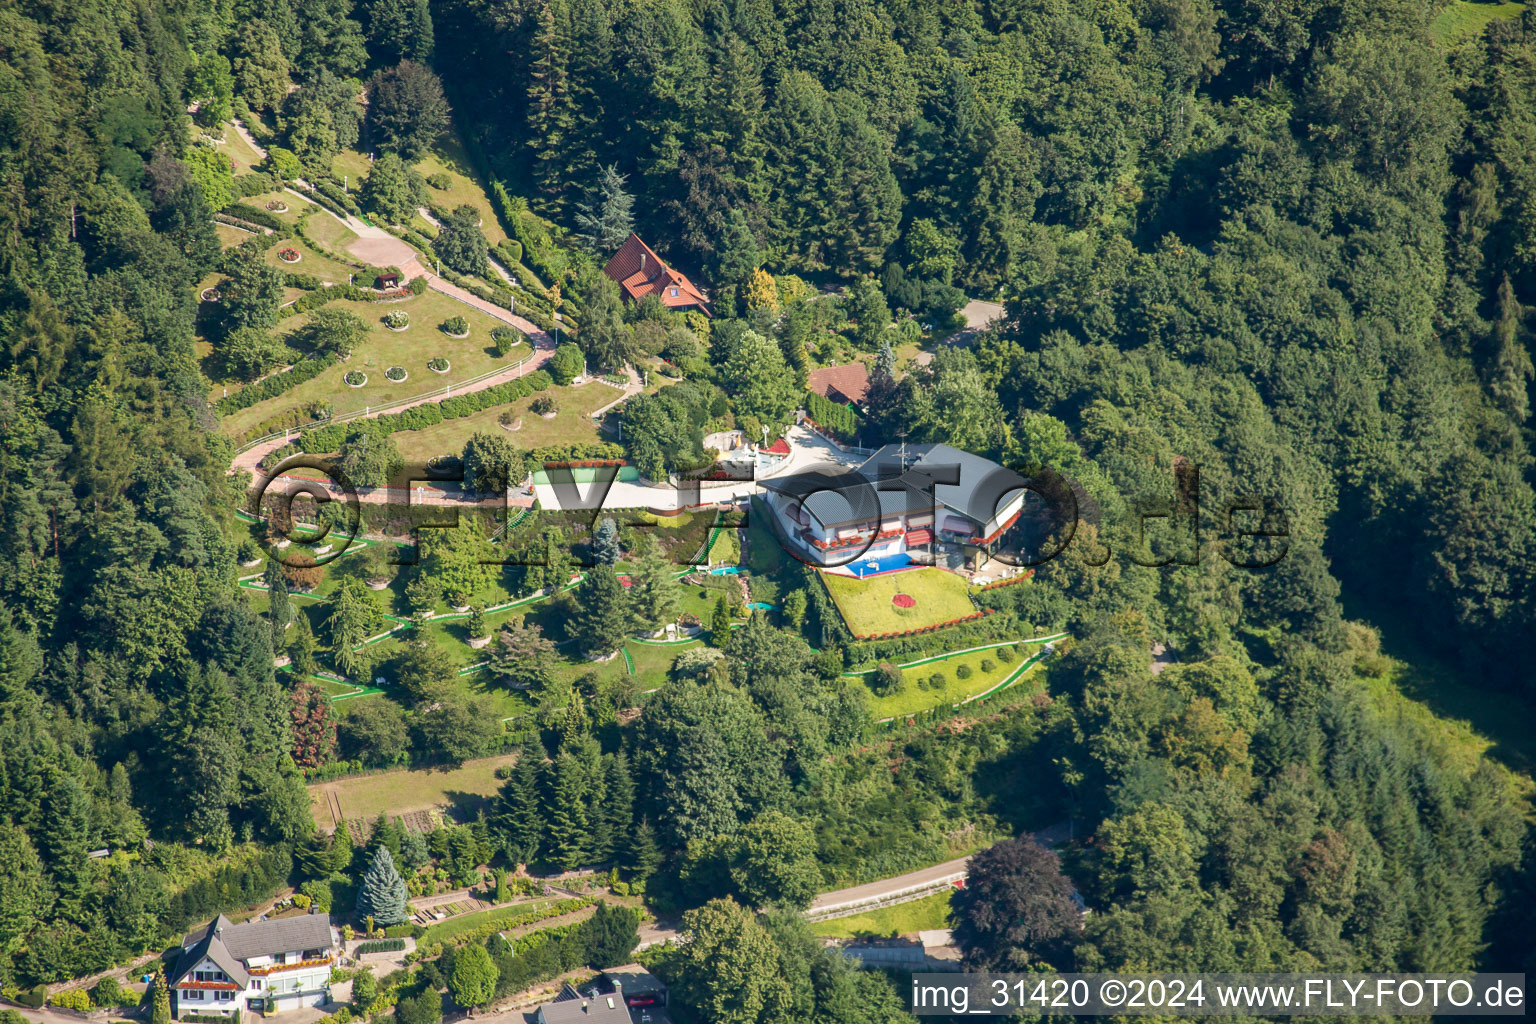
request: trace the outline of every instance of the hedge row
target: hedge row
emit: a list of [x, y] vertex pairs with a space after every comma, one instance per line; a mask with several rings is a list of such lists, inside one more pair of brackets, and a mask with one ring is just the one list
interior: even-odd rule
[[815, 392], [807, 392], [806, 409], [811, 420], [840, 439], [850, 441], [858, 434], [859, 416], [852, 407], [834, 402]]
[[246, 198], [252, 196], [280, 190], [283, 186], [281, 178], [264, 171], [253, 171], [252, 173], [236, 176], [233, 183], [234, 193], [241, 198]]
[[849, 667], [877, 664], [882, 661], [904, 662], [949, 651], [1017, 637], [1021, 632], [1030, 633], [1030, 626], [1020, 623], [1016, 616], [1010, 613], [989, 615], [984, 618], [963, 622], [944, 631], [916, 636], [858, 642], [848, 646], [845, 654]]
[[406, 944], [405, 939], [400, 937], [382, 939], [360, 943], [354, 952], [359, 956], [374, 953], [404, 951]]
[[348, 191], [332, 180], [322, 178], [311, 181], [312, 189], [331, 201], [341, 206], [349, 213], [361, 217], [362, 213], [361, 207]]
[[994, 609], [984, 609], [971, 614], [931, 625], [908, 630], [858, 635], [854, 638], [861, 641], [874, 640], [884, 640], [915, 636], [939, 631], [953, 626], [978, 620], [996, 613]]
[[421, 294], [428, 288], [426, 277], [419, 277], [411, 280], [402, 288], [382, 293], [350, 284], [338, 284], [321, 287], [302, 296], [281, 311], [281, 316], [286, 318], [319, 308], [334, 300], [345, 300], [369, 303], [389, 302]]
[[[450, 397], [441, 402], [421, 405], [396, 413], [382, 415], [374, 418], [375, 430], [384, 436], [398, 430], [418, 430], [452, 419], [461, 418], [494, 406], [506, 403], [548, 388], [553, 382], [548, 373], [540, 369], [519, 378], [481, 391]], [[348, 424], [337, 423], [304, 433], [299, 442], [300, 450], [310, 454], [333, 452], [339, 449], [349, 431]]]
[[499, 181], [492, 180], [492, 200], [507, 229], [521, 246], [527, 263], [542, 277], [553, 282], [562, 278], [568, 266], [566, 255], [554, 243], [547, 230], [526, 208], [526, 204], [520, 199], [513, 199]]
[[265, 209], [241, 202], [237, 202], [224, 207], [220, 212], [231, 217], [272, 229], [273, 231], [286, 234], [290, 229], [284, 222]]
[[214, 405], [215, 410], [223, 414], [246, 408], [259, 402], [281, 394], [313, 378], [337, 362], [337, 355], [332, 354], [317, 358], [303, 359], [287, 371], [272, 375], [235, 393], [220, 399]]

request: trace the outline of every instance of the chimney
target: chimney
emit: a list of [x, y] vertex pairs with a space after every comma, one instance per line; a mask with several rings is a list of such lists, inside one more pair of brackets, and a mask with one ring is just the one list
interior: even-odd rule
[[640, 255], [640, 268], [642, 271], [645, 270], [646, 266], [647, 257], [646, 253], [642, 251]]

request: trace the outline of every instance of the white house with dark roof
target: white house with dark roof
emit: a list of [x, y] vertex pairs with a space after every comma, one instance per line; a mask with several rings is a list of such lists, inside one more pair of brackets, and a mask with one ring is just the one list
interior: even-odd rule
[[169, 979], [176, 1019], [211, 1015], [228, 1016], [238, 1011], [272, 1014], [318, 1005], [328, 1000], [330, 976], [339, 940], [327, 914], [313, 914], [235, 925], [222, 915], [184, 937], [182, 955]]
[[578, 1021], [584, 1024], [632, 1024], [632, 1018], [620, 992], [586, 996], [567, 983], [559, 995], [552, 1001], [538, 1007], [534, 1014], [535, 1024], [573, 1024]]
[[853, 470], [803, 472], [762, 481], [768, 503], [778, 515], [783, 532], [809, 563], [827, 566], [843, 566], [856, 554], [855, 567], [915, 555], [914, 560], [957, 568], [965, 562], [978, 569], [990, 559], [1023, 510], [1026, 479], [990, 460], [941, 443], [882, 446]]

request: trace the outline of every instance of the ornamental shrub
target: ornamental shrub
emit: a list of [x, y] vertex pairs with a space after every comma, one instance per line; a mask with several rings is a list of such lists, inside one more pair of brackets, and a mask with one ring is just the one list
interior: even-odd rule
[[956, 667], [955, 672], [957, 679], [964, 680], [970, 678], [973, 672], [970, 666], [962, 663]]
[[995, 670], [997, 666], [995, 662], [990, 658], [983, 658], [980, 663], [980, 670], [984, 673], [989, 673]]

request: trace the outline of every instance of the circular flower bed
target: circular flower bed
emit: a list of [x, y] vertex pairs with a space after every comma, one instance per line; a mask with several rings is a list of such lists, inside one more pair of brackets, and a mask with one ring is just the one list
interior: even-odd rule
[[347, 372], [344, 376], [344, 381], [348, 386], [356, 388], [364, 386], [368, 379], [366, 374], [361, 371], [355, 370]]
[[222, 297], [220, 292], [214, 288], [208, 288], [203, 290], [200, 294], [201, 299], [206, 302], [219, 302]]
[[892, 598], [892, 604], [899, 609], [909, 609], [915, 607], [916, 601], [912, 596], [905, 593], [896, 593]]
[[403, 367], [397, 366], [391, 366], [385, 370], [385, 375], [387, 379], [393, 382], [404, 382], [408, 377], [408, 373]]
[[443, 333], [456, 338], [466, 338], [469, 334], [469, 324], [463, 317], [455, 316], [443, 322], [440, 326]]
[[441, 357], [436, 357], [428, 361], [427, 366], [430, 371], [437, 373], [447, 373], [451, 365], [448, 359]]
[[290, 247], [285, 247], [277, 251], [277, 255], [280, 260], [286, 263], [293, 264], [300, 262], [302, 256], [300, 252], [294, 248]]
[[280, 200], [275, 199], [268, 201], [265, 205], [267, 210], [278, 214], [287, 213], [289, 209], [288, 205]]
[[405, 330], [410, 326], [410, 317], [408, 312], [397, 310], [385, 314], [381, 319], [387, 329], [398, 332]]

